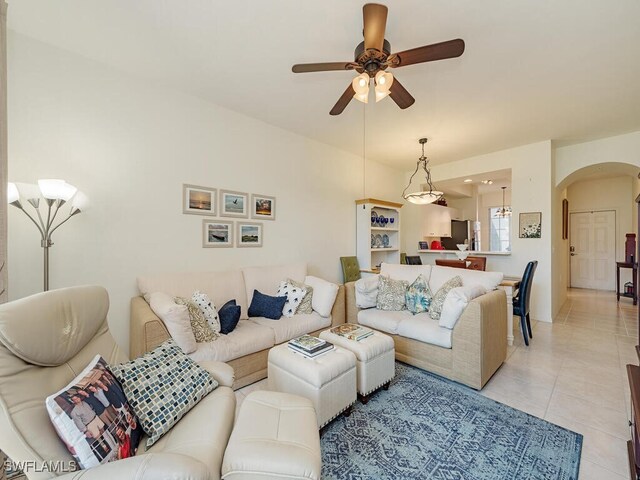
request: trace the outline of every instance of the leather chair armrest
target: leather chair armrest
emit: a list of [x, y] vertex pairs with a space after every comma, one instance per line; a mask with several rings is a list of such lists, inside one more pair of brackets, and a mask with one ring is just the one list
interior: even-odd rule
[[166, 453], [150, 453], [108, 463], [92, 468], [69, 473], [55, 478], [59, 480], [108, 480], [121, 479], [150, 480], [208, 480], [211, 476], [206, 466], [201, 462], [185, 455]]
[[197, 363], [210, 373], [221, 386], [232, 387], [235, 380], [235, 373], [233, 367], [225, 363], [214, 361], [204, 360]]

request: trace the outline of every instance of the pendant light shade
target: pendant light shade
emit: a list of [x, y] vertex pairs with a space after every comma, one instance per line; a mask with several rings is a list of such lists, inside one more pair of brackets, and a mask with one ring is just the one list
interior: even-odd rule
[[375, 75], [375, 89], [376, 103], [383, 99], [387, 97], [390, 93], [390, 89], [394, 79], [393, 75], [391, 73], [387, 73], [381, 70]]
[[[436, 190], [431, 181], [431, 173], [427, 167], [428, 161], [424, 154], [424, 146], [427, 142], [427, 138], [422, 138], [418, 141], [422, 146], [422, 156], [417, 160], [416, 168], [402, 194], [404, 199], [414, 204], [423, 205], [432, 203], [438, 200], [444, 193]], [[423, 190], [419, 188], [411, 193], [406, 193], [408, 189], [411, 191], [412, 181], [420, 168], [424, 170], [428, 188], [428, 190]]]
[[364, 103], [368, 103], [369, 88], [370, 78], [367, 73], [362, 73], [353, 79], [352, 84], [353, 89], [355, 93], [354, 98], [359, 101]]
[[503, 185], [502, 190], [502, 208], [499, 209], [494, 216], [500, 218], [510, 217], [512, 215], [512, 211], [511, 207], [505, 207], [505, 191], [507, 187]]

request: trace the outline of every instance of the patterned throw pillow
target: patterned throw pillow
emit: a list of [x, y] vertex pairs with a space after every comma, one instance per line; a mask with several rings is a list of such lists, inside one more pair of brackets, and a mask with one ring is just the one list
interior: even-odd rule
[[192, 329], [197, 343], [209, 342], [214, 341], [218, 338], [219, 334], [213, 331], [207, 322], [201, 310], [195, 303], [188, 299], [181, 297], [175, 297], [175, 303], [179, 305], [185, 305], [188, 310]]
[[206, 294], [199, 291], [193, 293], [191, 300], [199, 307], [211, 329], [214, 333], [219, 333], [221, 329], [218, 313], [214, 304]]
[[109, 367], [120, 382], [130, 404], [138, 418], [143, 429], [149, 437], [145, 446], [150, 447], [203, 398], [218, 386], [217, 381], [204, 369], [186, 355], [182, 351], [172, 340], [168, 340], [155, 349], [132, 361]]
[[409, 311], [414, 314], [422, 313], [428, 311], [432, 300], [432, 293], [424, 276], [421, 273], [412, 284], [408, 288], [406, 294], [406, 304]]
[[96, 355], [88, 366], [62, 390], [46, 398], [46, 407], [56, 431], [82, 469], [88, 468], [112, 461], [135, 456], [142, 432], [132, 409], [126, 399], [122, 389], [109, 370], [105, 361], [100, 355]]
[[435, 320], [439, 320], [441, 315], [444, 302], [446, 297], [450, 290], [454, 288], [463, 286], [462, 280], [460, 276], [455, 276], [444, 283], [440, 289], [436, 293], [433, 297], [429, 310], [430, 317]]
[[280, 282], [280, 283], [276, 296], [286, 296], [287, 298], [283, 308], [282, 313], [285, 317], [293, 317], [307, 292], [305, 288], [300, 288], [287, 281]]
[[380, 274], [379, 279], [378, 293], [376, 303], [376, 308], [381, 310], [394, 311], [404, 310], [406, 307], [406, 300], [405, 296], [408, 286], [408, 282], [403, 280], [395, 280]]
[[287, 279], [287, 282], [295, 286], [296, 287], [306, 289], [306, 293], [295, 313], [298, 314], [309, 314], [313, 313], [312, 301], [313, 293], [313, 287], [297, 281], [291, 279]]

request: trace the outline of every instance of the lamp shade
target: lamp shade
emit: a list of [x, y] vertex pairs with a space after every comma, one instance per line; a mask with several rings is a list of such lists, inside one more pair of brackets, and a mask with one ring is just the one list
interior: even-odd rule
[[37, 184], [23, 183], [15, 183], [16, 186], [19, 192], [20, 196], [24, 199], [29, 200], [40, 199], [41, 195], [41, 191]]
[[46, 199], [55, 200], [62, 199], [66, 192], [66, 181], [59, 179], [39, 179], [38, 183], [42, 196]]
[[7, 188], [7, 199], [9, 204], [10, 204], [19, 200], [20, 196], [18, 189], [15, 183], [9, 182]]
[[72, 204], [72, 208], [81, 211], [86, 211], [89, 205], [89, 200], [87, 196], [81, 191], [77, 191], [73, 199]]
[[403, 198], [408, 201], [415, 204], [422, 205], [430, 204], [438, 200], [444, 193], [440, 191], [419, 191], [403, 195]]
[[376, 102], [377, 102], [387, 97], [390, 93], [390, 89], [394, 79], [393, 75], [380, 70], [375, 76], [375, 80], [376, 86], [375, 85]]
[[370, 79], [367, 73], [362, 73], [353, 79], [352, 83], [352, 87], [355, 93], [354, 98], [363, 103], [368, 103], [369, 85]]
[[65, 182], [60, 191], [60, 199], [64, 200], [65, 201], [69, 201], [76, 193], [78, 191], [76, 187], [72, 185]]

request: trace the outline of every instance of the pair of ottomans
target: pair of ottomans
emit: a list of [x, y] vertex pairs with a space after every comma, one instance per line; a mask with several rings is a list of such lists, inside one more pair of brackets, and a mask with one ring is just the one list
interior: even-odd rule
[[243, 402], [224, 459], [222, 471], [224, 479], [275, 479], [279, 478], [319, 480], [321, 471], [321, 454], [317, 428], [321, 428], [350, 407], [356, 401], [358, 392], [365, 404], [372, 391], [388, 384], [395, 375], [395, 355], [393, 339], [378, 332], [360, 341], [349, 340], [328, 331], [321, 332], [320, 337], [334, 344], [335, 348], [331, 351], [315, 358], [308, 358], [293, 352], [286, 343], [275, 347], [269, 351], [268, 366], [269, 391], [252, 392]]

